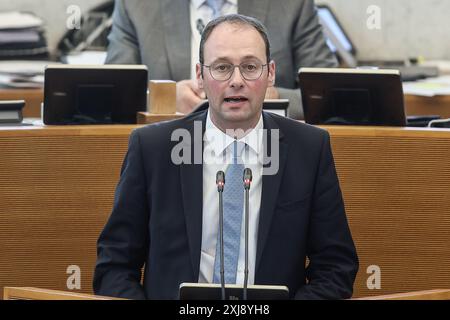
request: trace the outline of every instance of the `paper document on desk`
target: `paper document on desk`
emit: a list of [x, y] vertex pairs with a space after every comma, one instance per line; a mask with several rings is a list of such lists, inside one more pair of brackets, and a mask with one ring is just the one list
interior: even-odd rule
[[39, 75], [31, 77], [25, 77], [8, 75], [0, 74], [0, 88], [28, 88], [26, 89], [33, 88], [42, 88], [44, 84], [44, 77], [43, 75]]
[[442, 77], [431, 78], [414, 82], [403, 83], [403, 88], [404, 94], [423, 96], [427, 97], [431, 97], [439, 95], [450, 95], [450, 76], [440, 76]]
[[41, 27], [43, 24], [43, 20], [29, 13], [13, 11], [14, 12], [0, 12], [0, 29], [8, 30], [9, 29], [19, 29], [32, 28]]
[[46, 66], [52, 64], [61, 64], [56, 62], [51, 61], [29, 60], [6, 60], [4, 61], [0, 61], [0, 74], [28, 75], [32, 76], [37, 75], [44, 75]]
[[53, 64], [60, 64], [52, 61], [11, 61], [8, 60], [4, 61], [0, 61], [0, 87], [7, 88], [41, 88], [44, 84], [44, 75], [46, 66]]
[[62, 60], [66, 62], [67, 64], [86, 65], [103, 65], [105, 62], [107, 54], [107, 52], [103, 51], [83, 51], [78, 53], [74, 53], [64, 56]]
[[18, 31], [4, 31], [0, 30], [0, 45], [5, 45], [17, 43], [36, 43], [40, 40], [38, 32], [34, 30]]

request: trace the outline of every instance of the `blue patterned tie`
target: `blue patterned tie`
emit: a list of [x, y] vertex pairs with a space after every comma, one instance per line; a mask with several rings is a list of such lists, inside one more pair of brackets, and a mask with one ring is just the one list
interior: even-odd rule
[[225, 1], [223, 0], [207, 0], [207, 3], [209, 7], [213, 10], [213, 19], [214, 19], [220, 16], [222, 7]]
[[[233, 163], [229, 164], [225, 174], [226, 182], [223, 193], [224, 219], [223, 227], [224, 247], [224, 255], [225, 283], [231, 284], [235, 284], [240, 247], [241, 226], [244, 200], [243, 175], [244, 166], [241, 155], [246, 143], [234, 141], [233, 146], [232, 157]], [[218, 234], [217, 241], [213, 283], [220, 283], [220, 232], [218, 229]]]

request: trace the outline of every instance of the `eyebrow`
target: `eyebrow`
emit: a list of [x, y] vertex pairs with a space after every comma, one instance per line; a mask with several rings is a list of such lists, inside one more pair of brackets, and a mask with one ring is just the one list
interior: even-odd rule
[[[241, 61], [249, 60], [254, 59], [260, 61], [262, 60], [257, 57], [252, 55], [248, 55], [243, 57], [242, 57]], [[224, 61], [225, 62], [230, 62], [230, 59], [226, 57], [219, 57], [213, 61], [212, 62], [212, 63]]]

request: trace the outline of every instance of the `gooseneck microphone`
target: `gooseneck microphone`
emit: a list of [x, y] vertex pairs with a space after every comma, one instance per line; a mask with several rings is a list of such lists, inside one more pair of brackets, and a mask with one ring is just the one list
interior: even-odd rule
[[252, 180], [252, 172], [250, 168], [245, 168], [243, 172], [243, 179], [245, 194], [245, 258], [244, 277], [243, 296], [243, 300], [247, 300], [248, 272], [249, 274], [248, 263], [248, 248], [249, 226], [249, 192]]
[[226, 299], [225, 289], [224, 270], [224, 252], [223, 229], [224, 231], [223, 222], [223, 193], [225, 182], [225, 173], [222, 171], [218, 171], [216, 174], [216, 183], [219, 195], [219, 222], [220, 244], [220, 270], [221, 292], [222, 300]]

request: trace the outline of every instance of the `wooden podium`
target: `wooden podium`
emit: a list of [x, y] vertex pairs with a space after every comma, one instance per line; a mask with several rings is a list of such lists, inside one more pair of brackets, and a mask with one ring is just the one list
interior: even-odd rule
[[29, 287], [4, 287], [4, 300], [127, 300], [118, 298], [78, 293], [67, 291], [53, 290], [37, 288]]
[[436, 289], [434, 290], [416, 291], [396, 294], [384, 295], [366, 297], [351, 299], [352, 300], [450, 300], [450, 289]]

